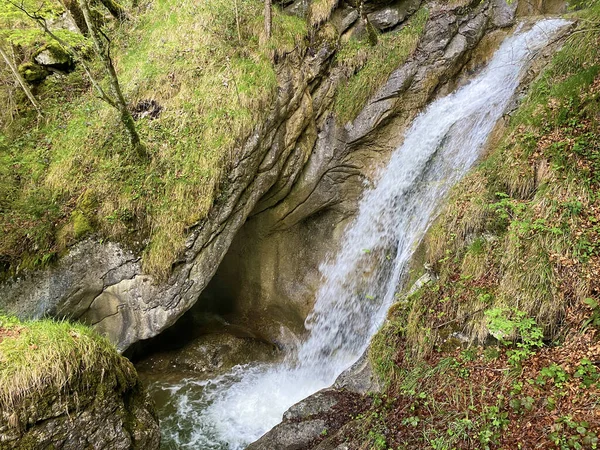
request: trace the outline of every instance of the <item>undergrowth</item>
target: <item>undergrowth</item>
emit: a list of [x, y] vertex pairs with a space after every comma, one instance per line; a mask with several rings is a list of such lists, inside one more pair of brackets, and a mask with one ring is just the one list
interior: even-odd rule
[[234, 148], [269, 109], [278, 86], [272, 57], [302, 47], [307, 28], [304, 19], [284, 14], [274, 5], [273, 34], [270, 42], [260, 46], [263, 1], [257, 0], [239, 0], [238, 5], [239, 23], [236, 19], [234, 4], [226, 0], [188, 1], [157, 0], [153, 2], [141, 2], [137, 8], [130, 7], [132, 20], [113, 25], [107, 30], [113, 41], [113, 56], [125, 96], [133, 106], [144, 100], [154, 100], [160, 107], [160, 113], [137, 121], [138, 130], [151, 156], [151, 163], [142, 164], [128, 154], [126, 140], [113, 110], [95, 97], [85, 77], [79, 70], [65, 77], [50, 77], [35, 90], [45, 115], [39, 123], [32, 112], [9, 118], [0, 135], [0, 228], [5, 237], [0, 242], [1, 268], [13, 272], [24, 267], [35, 267], [54, 258], [69, 245], [93, 231], [110, 238], [123, 240], [146, 251], [144, 262], [145, 269], [159, 277], [167, 277], [172, 262], [183, 245], [186, 229], [203, 218], [215, 201], [224, 174], [235, 157]]
[[[0, 134], [0, 252], [0, 277], [11, 276], [25, 269], [39, 268], [58, 259], [73, 244], [89, 236], [120, 241], [136, 251], [143, 251], [143, 269], [160, 281], [166, 279], [183, 246], [189, 229], [200, 222], [219, 199], [220, 188], [236, 156], [235, 150], [270, 110], [278, 86], [276, 61], [285, 61], [284, 55], [304, 50], [315, 29], [327, 21], [338, 2], [334, 0], [311, 1], [307, 19], [284, 13], [279, 6], [273, 5], [273, 38], [261, 43], [263, 2], [259, 0], [227, 0], [190, 1], [157, 0], [152, 2], [125, 2], [131, 20], [107, 22], [104, 31], [112, 40], [111, 52], [124, 94], [134, 111], [142, 104], [152, 108], [137, 118], [136, 126], [150, 157], [146, 164], [131, 155], [120, 122], [111, 108], [98, 99], [80, 67], [68, 75], [52, 76], [32, 88], [45, 116], [40, 120], [17, 88], [0, 89], [0, 95], [11, 107], [0, 113], [3, 124]], [[429, 13], [422, 7], [400, 30], [380, 35], [376, 46], [353, 38], [340, 48], [337, 61], [349, 78], [336, 89], [335, 112], [342, 121], [351, 121], [390, 74], [414, 52]], [[25, 61], [48, 42], [43, 34], [29, 33], [27, 42], [17, 39], [19, 33], [10, 29], [17, 62]], [[90, 60], [91, 71], [99, 78], [103, 71]], [[75, 46], [86, 46], [86, 41], [69, 37]], [[11, 75], [0, 67], [0, 80]], [[335, 34], [331, 25], [321, 29]]]
[[383, 84], [389, 77], [393, 71], [408, 59], [413, 53], [425, 28], [425, 24], [429, 16], [427, 8], [421, 7], [399, 31], [380, 35], [375, 46], [371, 46], [367, 39], [362, 40], [351, 38], [342, 48], [336, 56], [337, 63], [343, 67], [352, 74], [347, 81], [341, 84], [338, 89], [334, 109], [337, 116], [344, 123], [355, 119], [368, 100]]
[[357, 419], [351, 441], [359, 448], [403, 449], [522, 448], [594, 449], [599, 447], [600, 351], [599, 328], [600, 268], [600, 127], [600, 2], [588, 3], [589, 9], [576, 13], [581, 22], [537, 81], [507, 126], [505, 135], [480, 165], [455, 187], [445, 209], [426, 237], [424, 245], [428, 266], [438, 277], [392, 307], [387, 322], [370, 344], [370, 361], [385, 387], [376, 406]]

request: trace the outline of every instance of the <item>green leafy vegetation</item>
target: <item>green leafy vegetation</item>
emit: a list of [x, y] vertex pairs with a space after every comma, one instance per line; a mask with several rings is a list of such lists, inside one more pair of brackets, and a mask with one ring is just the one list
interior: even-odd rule
[[600, 253], [598, 248], [600, 215], [599, 191], [600, 93], [600, 3], [592, 1], [576, 14], [582, 21], [534, 85], [485, 160], [454, 189], [447, 207], [429, 232], [424, 245], [425, 260], [439, 277], [393, 307], [386, 323], [372, 341], [369, 354], [374, 370], [383, 381], [386, 400], [363, 414], [365, 421], [357, 421], [352, 441], [366, 448], [391, 448], [395, 449], [518, 448], [598, 449], [600, 383], [599, 296]]
[[485, 311], [485, 315], [488, 320], [488, 328], [491, 335], [495, 337], [505, 345], [510, 345], [516, 341], [516, 349], [513, 349], [508, 352], [508, 363], [514, 366], [520, 367], [521, 363], [534, 353], [536, 349], [542, 347], [543, 332], [537, 325], [533, 319], [527, 316], [524, 312], [513, 308], [508, 310], [506, 309], [495, 308]]

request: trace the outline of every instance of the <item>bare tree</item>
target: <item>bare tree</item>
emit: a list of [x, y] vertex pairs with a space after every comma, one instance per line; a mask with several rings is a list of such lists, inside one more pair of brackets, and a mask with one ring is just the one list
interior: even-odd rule
[[238, 4], [238, 0], [234, 0], [234, 4], [236, 21], [237, 34], [238, 38], [238, 43], [241, 43], [241, 37], [240, 24], [239, 9]]
[[[93, 43], [97, 54], [102, 61], [109, 76], [110, 87], [113, 95], [113, 106], [117, 108], [121, 115], [121, 120], [125, 127], [132, 147], [137, 151], [140, 156], [147, 157], [146, 151], [141, 142], [139, 135], [136, 130], [135, 123], [122, 92], [116, 71], [110, 53], [110, 41], [106, 35], [97, 29], [93, 21], [88, 0], [79, 0], [79, 4], [82, 11]], [[104, 41], [100, 40], [102, 35]]]
[[264, 35], [265, 33], [265, 43], [271, 38], [272, 32], [272, 0], [265, 0], [264, 12], [265, 24]]
[[38, 24], [44, 31], [48, 35], [68, 51], [80, 62], [92, 84], [97, 91], [101, 99], [119, 111], [121, 120], [125, 128], [132, 147], [140, 157], [147, 158], [148, 155], [136, 129], [134, 121], [121, 90], [116, 71], [110, 53], [110, 40], [93, 22], [88, 0], [79, 0], [79, 6], [81, 10], [97, 55], [105, 67], [109, 81], [112, 96], [106, 92], [94, 77], [85, 59], [78, 50], [56, 35], [48, 26], [45, 18], [37, 12], [27, 11], [22, 2], [18, 3], [14, 0], [6, 0]]
[[359, 0], [358, 5], [358, 9], [359, 15], [364, 26], [367, 34], [368, 40], [370, 45], [373, 46], [377, 45], [378, 41], [378, 36], [377, 32], [374, 27], [371, 23], [366, 12], [365, 7], [365, 0]]
[[38, 113], [38, 115], [42, 115], [42, 111], [25, 80], [23, 78], [15, 65], [5, 50], [0, 45], [0, 54], [5, 61], [8, 66], [13, 74], [15, 78]]
[[[82, 10], [77, 0], [59, 0], [63, 6], [70, 14], [82, 34], [89, 35], [89, 30]], [[125, 9], [120, 4], [113, 0], [96, 0], [103, 4], [113, 17], [119, 20], [128, 20], [129, 18]]]

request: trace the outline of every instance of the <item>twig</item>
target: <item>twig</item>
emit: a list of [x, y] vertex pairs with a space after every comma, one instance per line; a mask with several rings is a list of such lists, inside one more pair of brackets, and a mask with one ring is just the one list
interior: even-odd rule
[[116, 104], [105, 92], [94, 78], [89, 67], [83, 58], [75, 48], [53, 33], [47, 25], [45, 18], [35, 13], [29, 12], [22, 4], [20, 5], [16, 4], [13, 0], [5, 0], [21, 11], [40, 26], [48, 35], [71, 53], [82, 65], [93, 86], [95, 87], [99, 94], [99, 98], [106, 102], [111, 106], [116, 108]]

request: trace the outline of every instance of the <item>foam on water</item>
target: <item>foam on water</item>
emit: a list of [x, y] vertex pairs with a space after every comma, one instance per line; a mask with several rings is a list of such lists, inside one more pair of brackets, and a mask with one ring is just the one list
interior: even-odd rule
[[520, 76], [529, 58], [546, 44], [557, 31], [569, 23], [563, 20], [542, 20], [528, 31], [518, 32], [504, 42], [487, 67], [469, 83], [454, 93], [432, 103], [414, 122], [406, 134], [403, 145], [394, 152], [388, 165], [381, 173], [374, 189], [367, 191], [361, 201], [357, 217], [347, 230], [340, 250], [336, 256], [321, 266], [324, 282], [318, 293], [314, 309], [305, 322], [309, 334], [296, 353], [277, 365], [255, 365], [237, 366], [229, 374], [201, 383], [190, 379], [176, 385], [156, 384], [152, 388], [165, 396], [161, 421], [166, 448], [242, 449], [281, 421], [283, 413], [293, 404], [334, 382], [336, 377], [360, 357], [367, 347], [371, 337], [382, 323], [406, 272], [409, 261], [448, 191], [469, 169], [477, 159], [491, 131], [504, 112], [519, 83]]

